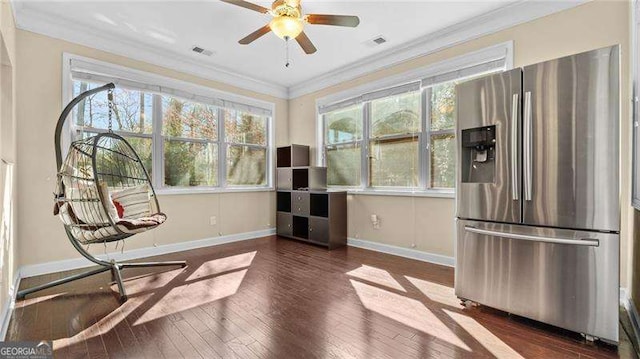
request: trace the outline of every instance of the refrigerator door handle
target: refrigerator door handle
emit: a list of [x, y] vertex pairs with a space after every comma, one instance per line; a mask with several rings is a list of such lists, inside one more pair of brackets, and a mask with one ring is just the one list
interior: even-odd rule
[[529, 91], [524, 94], [524, 127], [523, 140], [524, 144], [523, 148], [524, 152], [524, 198], [527, 202], [532, 200], [532, 118], [531, 120], [532, 115], [531, 92]]
[[512, 100], [512, 112], [511, 151], [511, 161], [512, 193], [512, 197], [515, 202], [519, 199], [518, 158], [518, 115], [519, 93], [514, 93]]
[[484, 235], [495, 236], [512, 239], [523, 240], [556, 244], [562, 244], [586, 246], [599, 247], [599, 240], [595, 239], [572, 239], [548, 237], [502, 232], [482, 229], [471, 226], [465, 226], [465, 230], [468, 232]]

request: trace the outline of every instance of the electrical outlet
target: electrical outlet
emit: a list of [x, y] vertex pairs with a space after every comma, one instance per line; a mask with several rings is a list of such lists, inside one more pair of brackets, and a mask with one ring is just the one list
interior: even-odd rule
[[215, 216], [211, 216], [210, 219], [210, 225], [213, 226], [217, 225], [217, 217]]
[[414, 243], [412, 243], [411, 246], [411, 248], [415, 248], [418, 246]]
[[374, 229], [376, 230], [380, 229], [380, 219], [378, 215], [376, 214], [372, 214], [370, 217], [371, 222]]

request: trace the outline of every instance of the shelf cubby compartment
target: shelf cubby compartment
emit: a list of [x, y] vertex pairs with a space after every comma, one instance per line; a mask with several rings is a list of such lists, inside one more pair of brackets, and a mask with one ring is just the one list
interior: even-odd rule
[[330, 223], [328, 219], [324, 218], [316, 218], [314, 217], [309, 219], [309, 239], [319, 244], [324, 244], [328, 245], [330, 238]]
[[292, 215], [289, 213], [278, 212], [276, 218], [276, 230], [279, 235], [288, 236], [292, 236]]
[[329, 195], [324, 193], [310, 193], [310, 214], [311, 216], [328, 218], [329, 214]]
[[309, 146], [297, 145], [290, 145], [292, 146], [281, 147], [277, 148], [277, 167], [300, 167], [309, 166]]
[[277, 192], [277, 211], [280, 212], [291, 212], [291, 193], [289, 192]]
[[304, 189], [318, 190], [319, 189], [326, 189], [326, 167], [308, 167], [306, 168], [293, 168], [291, 174], [291, 189], [295, 190]]
[[309, 218], [307, 217], [293, 216], [292, 223], [293, 228], [292, 233], [293, 237], [308, 239], [309, 237]]
[[307, 168], [301, 168], [299, 169], [293, 169], [292, 172], [292, 189], [296, 190], [302, 188], [309, 188], [309, 172]]

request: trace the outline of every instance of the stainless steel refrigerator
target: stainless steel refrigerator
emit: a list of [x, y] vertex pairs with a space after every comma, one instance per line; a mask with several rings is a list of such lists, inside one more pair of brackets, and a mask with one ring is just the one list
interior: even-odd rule
[[511, 70], [462, 83], [457, 86], [457, 222], [455, 292], [458, 297], [584, 334], [587, 338], [618, 342], [620, 208], [619, 203], [619, 47], [613, 46]]

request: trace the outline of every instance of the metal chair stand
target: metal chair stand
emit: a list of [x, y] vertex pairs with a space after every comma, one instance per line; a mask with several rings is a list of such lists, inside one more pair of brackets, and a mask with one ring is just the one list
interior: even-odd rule
[[187, 265], [186, 261], [141, 262], [137, 263], [126, 262], [120, 263], [114, 260], [108, 261], [100, 260], [89, 253], [81, 246], [76, 242], [67, 229], [67, 235], [75, 249], [84, 257], [90, 261], [98, 265], [100, 267], [85, 272], [73, 275], [30, 288], [19, 291], [16, 296], [17, 299], [23, 299], [29, 294], [85, 278], [111, 270], [112, 280], [116, 282], [120, 296], [119, 298], [121, 303], [126, 302], [128, 298], [124, 286], [121, 273], [121, 270], [128, 268], [163, 267], [166, 266], [178, 266], [184, 269]]

